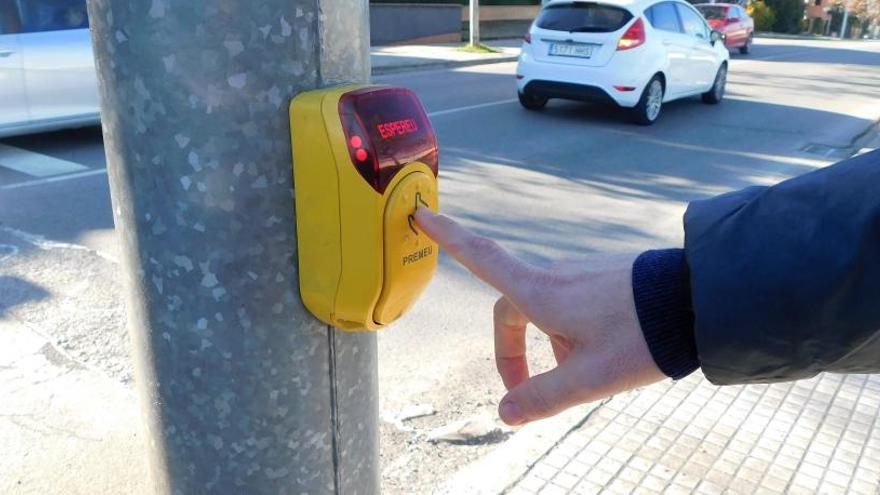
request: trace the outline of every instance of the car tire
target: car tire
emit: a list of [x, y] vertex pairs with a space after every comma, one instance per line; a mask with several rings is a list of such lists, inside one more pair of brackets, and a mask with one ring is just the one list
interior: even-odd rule
[[663, 97], [665, 90], [663, 82], [660, 77], [655, 75], [648, 83], [645, 87], [638, 103], [631, 110], [631, 117], [634, 122], [640, 125], [652, 125], [659, 117], [662, 107], [663, 101]]
[[702, 94], [702, 99], [704, 103], [711, 104], [717, 104], [721, 102], [723, 98], [725, 90], [728, 69], [726, 64], [722, 64], [717, 73], [712, 88], [707, 92]]
[[525, 108], [529, 110], [539, 110], [545, 107], [548, 101], [548, 98], [539, 96], [523, 94], [524, 93], [518, 93], [518, 98], [521, 105]]
[[744, 45], [740, 47], [739, 48], [739, 53], [745, 55], [749, 54], [751, 50], [751, 46], [753, 41], [753, 36], [754, 35], [750, 34], [747, 39]]

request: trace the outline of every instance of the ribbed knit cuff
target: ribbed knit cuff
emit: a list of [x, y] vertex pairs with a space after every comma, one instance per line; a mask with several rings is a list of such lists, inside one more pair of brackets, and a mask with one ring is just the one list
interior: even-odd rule
[[694, 321], [691, 302], [688, 267], [682, 249], [649, 250], [641, 254], [633, 263], [632, 280], [633, 292], [637, 315], [646, 341], [653, 359], [664, 374], [676, 380], [686, 377], [699, 367], [694, 334]]

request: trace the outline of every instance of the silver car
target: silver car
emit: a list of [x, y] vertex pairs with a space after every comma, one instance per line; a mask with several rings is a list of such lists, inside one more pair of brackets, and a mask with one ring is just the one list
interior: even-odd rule
[[86, 9], [86, 0], [0, 0], [0, 137], [26, 133], [95, 124], [99, 122], [99, 97]]

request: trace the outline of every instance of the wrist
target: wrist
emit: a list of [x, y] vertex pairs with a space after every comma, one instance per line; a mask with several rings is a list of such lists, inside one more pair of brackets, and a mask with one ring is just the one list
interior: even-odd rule
[[674, 379], [681, 379], [693, 372], [699, 365], [694, 336], [694, 322], [691, 302], [688, 269], [682, 249], [649, 250], [638, 256], [633, 264], [632, 275], [632, 288], [638, 321], [652, 357], [658, 367], [665, 375]]

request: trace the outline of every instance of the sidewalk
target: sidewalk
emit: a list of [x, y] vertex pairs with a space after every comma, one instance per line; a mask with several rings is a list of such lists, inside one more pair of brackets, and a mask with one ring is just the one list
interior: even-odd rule
[[460, 67], [492, 63], [511, 62], [517, 59], [522, 41], [518, 39], [495, 40], [486, 42], [488, 46], [498, 49], [500, 53], [479, 53], [467, 52], [459, 50], [463, 43], [456, 43], [421, 45], [394, 45], [371, 47], [372, 74], [377, 75], [415, 70]]
[[877, 418], [880, 405], [880, 376], [823, 374], [809, 380], [783, 384], [718, 387], [711, 385], [699, 372], [679, 382], [668, 382], [614, 397], [595, 412], [580, 427], [571, 431], [526, 472], [506, 493], [519, 495], [532, 494], [653, 493], [744, 494], [840, 494], [873, 495], [880, 493], [880, 423]]

